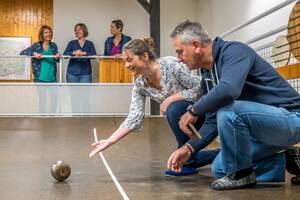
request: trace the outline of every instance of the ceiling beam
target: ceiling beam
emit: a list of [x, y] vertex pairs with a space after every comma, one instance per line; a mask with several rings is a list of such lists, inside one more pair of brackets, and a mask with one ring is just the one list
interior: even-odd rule
[[156, 52], [157, 56], [160, 56], [160, 0], [150, 0], [150, 34], [153, 39], [154, 39]]
[[[150, 16], [150, 36], [153, 38], [155, 46], [155, 52], [158, 58], [159, 56], [160, 58], [160, 0], [148, 0], [150, 1], [144, 0], [137, 0], [144, 8]], [[160, 113], [160, 104], [152, 100], [150, 102], [150, 111], [151, 115], [159, 115]]]
[[140, 4], [148, 13], [149, 15], [150, 13], [150, 5], [147, 0], [137, 0]]

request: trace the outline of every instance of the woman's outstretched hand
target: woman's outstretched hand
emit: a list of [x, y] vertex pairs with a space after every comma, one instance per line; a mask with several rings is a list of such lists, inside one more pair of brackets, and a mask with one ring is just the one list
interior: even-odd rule
[[111, 145], [114, 144], [108, 139], [103, 139], [105, 140], [101, 140], [92, 144], [91, 145], [93, 149], [90, 154], [89, 156], [90, 158], [97, 154], [98, 153], [105, 150], [107, 148]]

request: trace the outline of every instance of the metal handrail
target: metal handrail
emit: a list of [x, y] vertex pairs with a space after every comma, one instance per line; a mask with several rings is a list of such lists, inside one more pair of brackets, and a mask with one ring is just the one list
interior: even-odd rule
[[242, 24], [231, 29], [220, 35], [220, 37], [224, 37], [237, 31], [255, 22], [268, 15], [273, 13], [278, 10], [298, 0], [287, 0], [283, 2], [274, 7], [269, 10], [268, 10], [253, 18]]
[[273, 42], [271, 42], [266, 44], [265, 44], [261, 46], [255, 48], [255, 51], [261, 51], [262, 50], [273, 46]]
[[[95, 59], [100, 59], [98, 60], [105, 59], [120, 59], [123, 57], [107, 56], [96, 55], [90, 56], [74, 56], [62, 55], [58, 58], [69, 59], [80, 59], [84, 58]], [[0, 55], [0, 59], [3, 58], [36, 58], [35, 56], [21, 55]], [[61, 84], [63, 83], [62, 80], [62, 62], [59, 62], [59, 83], [57, 84]], [[43, 55], [39, 58], [56, 58], [56, 56], [54, 55]], [[50, 84], [53, 85], [53, 83]]]
[[[73, 56], [63, 55], [59, 57], [61, 58], [68, 59], [73, 58], [71, 59], [82, 58], [89, 58], [93, 59], [91, 58], [106, 59], [112, 59], [117, 58], [113, 56], [102, 56], [98, 55], [90, 56]], [[0, 55], [0, 58], [35, 58], [35, 56], [19, 55]], [[42, 55], [41, 58], [56, 58], [56, 56], [54, 55]], [[118, 58], [122, 58], [123, 57], [116, 57]]]
[[273, 35], [283, 31], [287, 29], [288, 26], [286, 25], [279, 27], [275, 29], [273, 29], [273, 30], [258, 36], [251, 39], [246, 42], [246, 44], [251, 44], [255, 42], [259, 41]]

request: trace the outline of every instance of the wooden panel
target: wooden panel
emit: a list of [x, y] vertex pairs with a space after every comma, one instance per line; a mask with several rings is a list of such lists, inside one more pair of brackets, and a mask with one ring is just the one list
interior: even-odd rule
[[277, 68], [276, 69], [279, 74], [285, 79], [288, 80], [293, 79], [300, 78], [300, 63], [296, 63], [298, 64], [287, 65], [289, 66], [284, 66]]
[[132, 83], [132, 77], [130, 71], [124, 67], [124, 63], [122, 59], [113, 59], [108, 58], [104, 59], [101, 59], [99, 63], [99, 82], [102, 83]]
[[117, 61], [112, 60], [114, 59], [101, 59], [100, 64], [99, 74], [100, 76], [100, 82], [105, 83], [119, 83], [121, 82], [120, 69], [120, 63]]
[[32, 37], [32, 42], [36, 42], [38, 39], [38, 32], [41, 25], [46, 24], [52, 27], [53, 25], [53, 0], [0, 0], [0, 22], [1, 20], [0, 36], [28, 36]]
[[123, 74], [124, 82], [125, 83], [132, 83], [134, 81], [133, 78], [132, 74], [131, 74], [130, 70], [129, 70], [124, 67], [124, 63], [122, 68], [124, 75]]

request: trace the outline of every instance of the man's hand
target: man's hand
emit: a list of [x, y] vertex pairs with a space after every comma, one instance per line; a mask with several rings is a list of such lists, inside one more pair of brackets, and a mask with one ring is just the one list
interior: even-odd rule
[[180, 129], [185, 133], [191, 138], [193, 137], [193, 135], [192, 131], [188, 128], [188, 124], [190, 123], [194, 124], [197, 120], [199, 118], [192, 115], [188, 112], [186, 112], [181, 118], [179, 122]]
[[111, 145], [114, 144], [108, 139], [104, 139], [106, 140], [101, 140], [92, 144], [91, 147], [92, 145], [93, 149], [90, 154], [89, 156], [90, 158], [97, 154], [98, 153], [105, 150], [107, 148]]
[[173, 152], [168, 160], [168, 169], [169, 169], [176, 172], [181, 172], [182, 167], [190, 157], [191, 155], [190, 149], [185, 145], [182, 146], [182, 147]]

